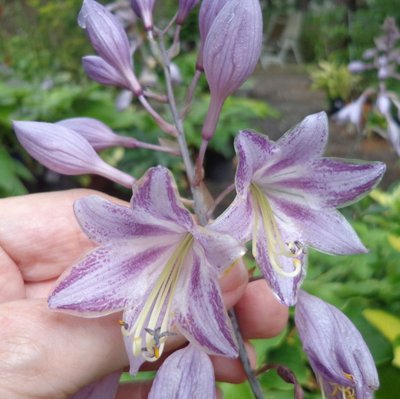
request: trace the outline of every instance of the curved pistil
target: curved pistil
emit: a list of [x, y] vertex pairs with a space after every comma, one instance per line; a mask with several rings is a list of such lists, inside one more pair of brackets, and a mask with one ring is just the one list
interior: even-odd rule
[[[147, 361], [156, 361], [162, 354], [168, 336], [174, 335], [174, 333], [168, 331], [170, 324], [171, 308], [177, 285], [184, 263], [186, 257], [193, 244], [193, 236], [190, 234], [186, 234], [169, 259], [157, 280], [142, 309], [137, 319], [131, 328], [125, 321], [120, 321], [122, 335], [131, 337], [134, 357], [142, 355]], [[142, 342], [145, 336], [144, 347]]]

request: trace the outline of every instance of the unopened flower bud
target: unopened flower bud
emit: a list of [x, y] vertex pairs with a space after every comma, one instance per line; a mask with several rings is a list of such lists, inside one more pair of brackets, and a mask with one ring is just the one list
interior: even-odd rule
[[18, 140], [30, 155], [35, 159], [48, 168], [58, 173], [69, 175], [94, 174], [100, 175], [120, 184], [126, 187], [131, 187], [134, 181], [134, 178], [114, 168], [103, 161], [84, 137], [72, 130], [60, 125], [40, 122], [15, 121], [13, 124]]
[[[141, 91], [141, 87], [133, 72], [132, 56], [129, 41], [125, 32], [121, 24], [115, 16], [108, 11], [105, 7], [93, 0], [84, 0], [78, 19], [80, 26], [86, 30], [92, 45], [104, 62], [92, 58], [84, 60], [84, 65], [90, 76], [101, 83], [110, 84], [115, 80], [119, 86], [127, 87], [133, 91], [136, 95], [140, 95]], [[119, 74], [119, 78], [114, 75]], [[125, 83], [122, 86], [121, 82]]]
[[107, 148], [115, 146], [135, 147], [136, 140], [132, 138], [117, 135], [106, 125], [100, 121], [93, 118], [83, 117], [78, 117], [76, 118], [72, 118], [59, 121], [57, 124], [65, 127], [76, 132], [86, 139], [93, 148], [98, 151]]
[[295, 321], [305, 351], [323, 392], [323, 396], [329, 398], [373, 398], [373, 392], [380, 386], [374, 361], [362, 336], [353, 324], [343, 313], [333, 306], [328, 304], [316, 297], [300, 291], [296, 308]]
[[203, 50], [207, 35], [210, 28], [216, 17], [219, 12], [227, 2], [232, 0], [203, 0], [200, 7], [199, 16], [199, 22], [200, 44], [200, 48], [196, 65], [196, 69], [200, 71], [204, 71], [203, 64]]
[[199, 0], [179, 0], [179, 4], [178, 13], [177, 15], [176, 22], [178, 25], [182, 25], [191, 11], [197, 4]]
[[141, 18], [144, 24], [146, 31], [151, 31], [153, 28], [153, 11], [155, 0], [131, 0], [131, 3], [133, 10], [138, 17]]
[[239, 88], [254, 70], [260, 56], [262, 41], [262, 15], [259, 0], [230, 0], [219, 12], [211, 26], [206, 39], [203, 52], [204, 68], [210, 90], [211, 100], [207, 116], [203, 128], [202, 135], [204, 140], [210, 140], [214, 133], [219, 117], [222, 106], [226, 98]]

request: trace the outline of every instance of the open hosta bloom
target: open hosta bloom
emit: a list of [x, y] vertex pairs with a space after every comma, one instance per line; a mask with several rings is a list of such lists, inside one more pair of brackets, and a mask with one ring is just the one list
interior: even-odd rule
[[232, 262], [244, 253], [244, 249], [230, 236], [211, 231], [194, 223], [191, 213], [182, 206], [171, 173], [161, 166], [149, 170], [135, 186], [130, 207], [118, 205], [96, 196], [91, 196], [78, 200], [75, 204], [76, 216], [85, 234], [101, 245], [74, 267], [69, 274], [56, 288], [49, 298], [50, 308], [96, 315], [124, 310], [121, 326], [131, 363], [131, 372], [135, 373], [145, 360], [154, 361], [160, 357], [168, 337], [173, 334], [172, 328], [178, 330], [192, 343], [207, 352], [232, 357], [236, 356], [236, 346], [223, 304], [217, 278]]
[[333, 306], [326, 303], [320, 299], [300, 290], [295, 317], [296, 326], [303, 343], [304, 350], [307, 354], [311, 365], [321, 386], [325, 399], [373, 399], [373, 392], [380, 386], [374, 361], [364, 340], [354, 325], [343, 313]]
[[281, 301], [287, 305], [293, 305], [296, 301], [297, 291], [305, 273], [306, 247], [311, 246], [321, 251], [332, 254], [348, 254], [366, 252], [365, 248], [348, 222], [335, 208], [346, 205], [356, 200], [376, 185], [384, 173], [385, 165], [381, 163], [355, 163], [333, 158], [321, 158], [327, 142], [328, 132], [327, 116], [323, 112], [308, 117], [276, 142], [270, 140], [266, 137], [249, 131], [241, 131], [234, 142], [239, 161], [236, 176], [237, 197], [228, 209], [213, 223], [212, 228], [222, 232], [228, 232], [243, 242], [253, 239], [253, 253], [266, 279]]

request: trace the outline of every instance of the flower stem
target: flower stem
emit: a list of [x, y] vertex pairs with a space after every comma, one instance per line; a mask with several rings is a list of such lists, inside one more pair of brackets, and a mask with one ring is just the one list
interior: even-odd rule
[[[204, 192], [198, 184], [194, 185], [195, 174], [195, 170], [189, 151], [184, 133], [183, 122], [178, 112], [172, 85], [171, 77], [169, 68], [170, 60], [163, 41], [161, 34], [159, 38], [160, 53], [166, 81], [167, 93], [171, 112], [178, 134], [177, 140], [179, 145], [186, 170], [187, 176], [191, 185], [191, 189], [194, 202], [194, 210], [198, 219], [200, 224], [205, 225], [208, 220], [208, 210], [205, 201]], [[232, 323], [234, 332], [239, 348], [239, 355], [252, 390], [256, 399], [264, 399], [261, 387], [251, 367], [245, 347], [243, 338], [240, 331], [234, 310], [233, 309], [228, 312]]]
[[264, 399], [264, 395], [260, 384], [250, 364], [249, 358], [248, 358], [246, 350], [242, 336], [240, 330], [237, 319], [234, 309], [228, 310], [228, 312], [238, 344], [239, 350], [239, 357], [242, 363], [244, 369], [248, 378], [248, 381], [255, 398], [258, 399]]

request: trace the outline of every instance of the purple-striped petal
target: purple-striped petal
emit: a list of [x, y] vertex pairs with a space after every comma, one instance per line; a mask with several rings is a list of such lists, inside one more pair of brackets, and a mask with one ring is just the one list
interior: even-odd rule
[[[342, 312], [318, 298], [301, 290], [296, 308], [295, 319], [296, 325], [303, 344], [304, 350], [307, 354], [314, 371], [321, 381], [323, 388], [336, 387], [336, 392], [340, 393], [341, 386], [355, 389], [354, 397], [368, 399], [372, 399], [373, 393], [379, 386], [379, 381], [374, 361], [361, 335], [352, 323]], [[336, 396], [329, 396], [335, 399]], [[330, 394], [330, 391], [324, 393]]]
[[[271, 253], [268, 244], [265, 228], [260, 220], [258, 225], [259, 227], [257, 237], [253, 237], [256, 241], [256, 250], [255, 259], [262, 272], [265, 279], [280, 302], [287, 306], [292, 306], [296, 304], [298, 292], [306, 274], [306, 257], [303, 253], [300, 258], [301, 260], [301, 271], [294, 277], [285, 276], [280, 272], [289, 273], [294, 270], [293, 258], [281, 255], [278, 248], [274, 248], [275, 254]], [[302, 237], [292, 228], [288, 228], [288, 224], [286, 224], [280, 230], [283, 242], [289, 242], [302, 241]], [[273, 267], [271, 259], [272, 255], [279, 262], [279, 266], [282, 270], [278, 271]]]
[[48, 302], [50, 308], [82, 313], [88, 317], [99, 316], [123, 309], [128, 302], [141, 303], [145, 294], [144, 288], [150, 286], [164, 266], [165, 260], [170, 254], [173, 248], [173, 243], [160, 244], [156, 245], [153, 241], [139, 239], [116, 242], [97, 248], [73, 268], [69, 273], [58, 285], [49, 297]]
[[225, 234], [229, 234], [240, 242], [245, 243], [250, 240], [253, 225], [254, 211], [251, 196], [249, 194], [244, 198], [237, 196], [229, 207], [211, 224], [208, 227], [213, 230]]
[[168, 226], [175, 224], [180, 232], [191, 231], [194, 227], [194, 223], [193, 218], [189, 211], [185, 208], [180, 200], [176, 184], [170, 171], [162, 166], [150, 168], [137, 185], [133, 186], [133, 194], [131, 202], [132, 208], [135, 215], [140, 221], [143, 218], [153, 218], [159, 225]]
[[235, 140], [235, 150], [239, 157], [239, 161], [236, 173], [236, 188], [238, 195], [245, 196], [255, 173], [262, 168], [270, 164], [273, 159], [278, 156], [280, 150], [275, 143], [271, 141], [265, 136], [248, 131], [240, 131]]
[[313, 209], [288, 200], [284, 195], [280, 196], [275, 194], [268, 197], [274, 210], [278, 219], [283, 218], [289, 218], [298, 231], [302, 238], [303, 243], [325, 253], [339, 255], [345, 255], [368, 252], [367, 251], [354, 230], [344, 217], [335, 209]]
[[103, 243], [112, 242], [116, 240], [125, 240], [133, 238], [148, 237], [156, 240], [161, 244], [166, 237], [170, 237], [177, 233], [160, 224], [153, 224], [143, 218], [143, 221], [137, 221], [130, 207], [115, 204], [98, 196], [93, 195], [81, 198], [75, 201], [74, 206], [75, 215], [82, 229], [89, 238], [98, 243]]
[[268, 170], [269, 173], [275, 173], [289, 166], [310, 162], [323, 154], [327, 143], [328, 135], [328, 120], [325, 111], [308, 116], [300, 123], [292, 129], [287, 132], [278, 140], [277, 144], [282, 151], [280, 160], [278, 159]]
[[333, 208], [346, 206], [356, 201], [377, 185], [381, 179], [384, 173], [386, 168], [385, 164], [378, 162], [373, 163], [359, 162], [346, 162], [345, 160], [332, 158], [321, 158], [308, 165], [287, 171], [287, 173], [276, 176], [267, 176], [261, 180], [261, 185], [267, 188], [267, 192], [278, 192], [285, 193], [296, 202], [315, 208]]
[[225, 311], [219, 286], [216, 275], [211, 266], [207, 264], [206, 258], [204, 252], [200, 246], [196, 246], [188, 255], [186, 261], [187, 265], [186, 270], [186, 275], [181, 278], [177, 290], [180, 294], [177, 299], [176, 308], [177, 315], [176, 320], [178, 328], [183, 335], [194, 345], [207, 353], [233, 357], [237, 357], [237, 346], [231, 328], [230, 322]]
[[206, 227], [199, 226], [193, 234], [197, 243], [201, 245], [208, 263], [220, 274], [236, 260], [245, 254], [245, 248], [235, 239], [231, 235], [218, 233]]
[[100, 380], [85, 387], [75, 394], [68, 399], [114, 399], [116, 396], [119, 384], [121, 373], [120, 371], [117, 371], [100, 379]]
[[175, 352], [169, 356], [158, 371], [149, 394], [149, 399], [211, 399], [216, 398], [214, 370], [211, 361], [207, 355], [192, 345], [190, 345], [185, 348]]

